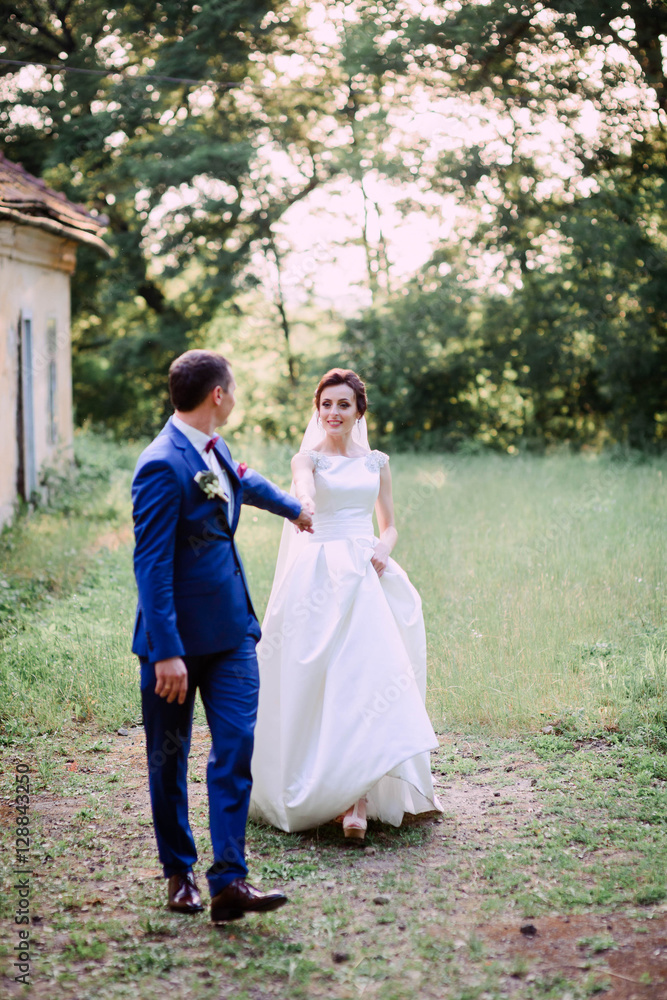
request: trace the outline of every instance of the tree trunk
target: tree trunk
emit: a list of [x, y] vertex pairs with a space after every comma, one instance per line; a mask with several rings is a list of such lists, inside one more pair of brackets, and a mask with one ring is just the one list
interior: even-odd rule
[[296, 375], [293, 355], [292, 355], [290, 339], [290, 327], [286, 311], [282, 282], [281, 260], [275, 244], [273, 233], [269, 231], [269, 245], [276, 267], [276, 305], [279, 313], [281, 325], [285, 341], [286, 356], [289, 380], [292, 386], [296, 386]]

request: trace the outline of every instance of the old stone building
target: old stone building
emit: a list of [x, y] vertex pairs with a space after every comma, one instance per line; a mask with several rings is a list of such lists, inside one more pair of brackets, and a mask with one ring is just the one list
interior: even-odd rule
[[28, 499], [39, 490], [40, 470], [47, 466], [57, 466], [71, 455], [73, 432], [70, 332], [70, 277], [75, 269], [77, 244], [88, 244], [107, 256], [110, 252], [101, 237], [105, 220], [74, 204], [0, 153], [0, 524], [10, 519], [18, 497]]

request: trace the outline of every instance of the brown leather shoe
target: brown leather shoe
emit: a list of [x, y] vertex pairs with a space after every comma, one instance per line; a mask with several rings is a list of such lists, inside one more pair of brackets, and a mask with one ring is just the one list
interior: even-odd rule
[[277, 890], [267, 893], [260, 892], [249, 884], [243, 879], [239, 878], [232, 882], [211, 899], [211, 920], [215, 923], [238, 919], [247, 911], [265, 912], [277, 909], [288, 902], [287, 896]]
[[195, 913], [201, 911], [203, 907], [193, 873], [187, 872], [170, 876], [168, 884], [168, 908], [174, 912], [185, 913]]

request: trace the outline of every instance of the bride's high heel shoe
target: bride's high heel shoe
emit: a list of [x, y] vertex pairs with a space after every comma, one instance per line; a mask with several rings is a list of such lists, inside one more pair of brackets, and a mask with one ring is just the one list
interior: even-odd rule
[[343, 818], [343, 830], [345, 838], [352, 839], [363, 840], [367, 829], [366, 810], [366, 799], [362, 798], [351, 807], [345, 814]]

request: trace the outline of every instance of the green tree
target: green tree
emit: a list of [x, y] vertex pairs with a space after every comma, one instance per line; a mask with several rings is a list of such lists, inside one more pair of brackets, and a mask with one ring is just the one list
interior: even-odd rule
[[[152, 430], [163, 417], [165, 369], [173, 356], [191, 344], [209, 342], [222, 327], [246, 335], [228, 303], [249, 301], [260, 251], [269, 263], [275, 301], [262, 329], [267, 345], [281, 345], [274, 402], [298, 392], [303, 348], [295, 344], [293, 311], [283, 291], [291, 263], [281, 221], [290, 207], [335, 178], [358, 187], [362, 206], [353, 240], [363, 247], [374, 310], [350, 324], [346, 339], [352, 360], [376, 378], [384, 405], [400, 387], [401, 416], [383, 415], [379, 425], [410, 440], [456, 442], [469, 433], [509, 448], [520, 435], [545, 440], [601, 441], [606, 434], [636, 444], [659, 440], [667, 427], [665, 399], [667, 295], [664, 187], [667, 86], [659, 41], [667, 32], [667, 7], [648, 0], [535, 3], [441, 3], [418, 15], [413, 0], [326, 0], [319, 8], [332, 31], [319, 34], [314, 13], [305, 0], [127, 3], [110, 10], [97, 0], [38, 0], [5, 4], [4, 56], [85, 73], [46, 70], [32, 76], [7, 65], [0, 124], [9, 153], [69, 195], [108, 215], [114, 259], [103, 264], [82, 250], [75, 283], [75, 386], [79, 417], [110, 421], [126, 433]], [[407, 191], [401, 207], [408, 213], [433, 194], [453, 196], [465, 210], [452, 245], [441, 249], [411, 286], [394, 287], [380, 205], [371, 190], [377, 177]], [[401, 118], [423, 101], [453, 126], [436, 153], [429, 137], [401, 132]]]
[[167, 407], [163, 377], [171, 359], [196, 341], [232, 290], [235, 275], [246, 265], [251, 246], [286, 209], [321, 181], [316, 160], [302, 184], [273, 185], [269, 198], [254, 198], [256, 151], [266, 140], [261, 105], [253, 89], [272, 50], [284, 51], [300, 29], [287, 4], [250, 0], [214, 4], [133, 2], [112, 9], [97, 0], [40, 0], [5, 5], [6, 21], [2, 35], [5, 58], [61, 67], [16, 76], [16, 66], [4, 65], [6, 98], [0, 103], [0, 124], [8, 153], [59, 190], [108, 216], [113, 260], [104, 263], [81, 251], [73, 290], [75, 387], [78, 417], [113, 422], [119, 430], [142, 433], [159, 426]]
[[[416, 440], [427, 426], [452, 437], [451, 406], [462, 407], [455, 425], [506, 446], [521, 435], [544, 441], [599, 442], [611, 438], [639, 446], [666, 440], [667, 406], [667, 243], [665, 236], [667, 88], [660, 43], [667, 31], [667, 7], [652, 2], [608, 3], [512, 3], [495, 0], [484, 4], [443, 4], [437, 17], [413, 19], [404, 31], [424, 79], [438, 84], [440, 93], [455, 98], [439, 110], [455, 124], [467, 115], [485, 139], [454, 142], [427, 171], [433, 188], [469, 207], [468, 222], [447, 255], [439, 252], [411, 291], [382, 312], [350, 325], [359, 342], [385, 344], [388, 326], [404, 323], [403, 337], [417, 336], [421, 343], [412, 356], [387, 348], [373, 369], [375, 378], [397, 386], [416, 411], [400, 407]], [[424, 387], [425, 374], [443, 370], [436, 359], [444, 344], [457, 344], [457, 364], [468, 369], [458, 388], [450, 379], [440, 414], [432, 414]], [[430, 333], [423, 330], [416, 297], [426, 296], [420, 310], [436, 317]], [[486, 292], [479, 279], [490, 259], [496, 268]], [[469, 337], [459, 341], [461, 298]]]

